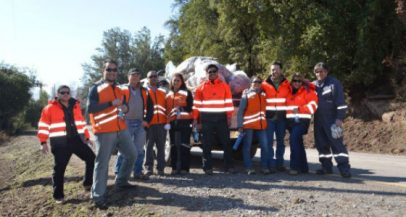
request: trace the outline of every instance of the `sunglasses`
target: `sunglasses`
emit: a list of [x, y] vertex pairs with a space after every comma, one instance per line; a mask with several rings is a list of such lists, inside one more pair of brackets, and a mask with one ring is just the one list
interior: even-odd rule
[[294, 79], [296, 80], [292, 80], [292, 83], [296, 82], [297, 83], [302, 83], [302, 81], [300, 80]]
[[256, 83], [259, 84], [263, 82], [259, 80], [258, 80], [254, 80], [256, 81], [252, 81], [252, 83]]
[[159, 76], [155, 75], [150, 75], [152, 76], [148, 76], [148, 78], [157, 78]]
[[59, 94], [64, 95], [69, 95], [71, 93], [68, 91], [62, 91], [60, 92], [59, 93]]
[[209, 74], [213, 74], [217, 73], [217, 70], [212, 70], [208, 71]]
[[110, 72], [117, 72], [117, 68], [109, 68], [105, 69], [105, 71]]

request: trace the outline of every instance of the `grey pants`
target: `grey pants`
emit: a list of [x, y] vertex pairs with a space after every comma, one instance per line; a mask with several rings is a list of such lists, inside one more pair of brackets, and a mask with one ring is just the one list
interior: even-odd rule
[[157, 155], [157, 170], [159, 171], [163, 171], [165, 167], [165, 151], [166, 131], [164, 128], [164, 124], [157, 124], [149, 127], [147, 133], [147, 142], [146, 155], [145, 166], [148, 171], [153, 171], [154, 161], [154, 156], [155, 156], [153, 148], [155, 143], [157, 151], [156, 157]]
[[116, 179], [116, 185], [121, 185], [127, 182], [133, 168], [136, 156], [135, 146], [132, 144], [130, 134], [126, 129], [122, 131], [115, 132], [109, 133], [101, 133], [95, 134], [96, 140], [95, 142], [96, 146], [96, 155], [94, 171], [93, 180], [92, 192], [91, 192], [93, 200], [96, 201], [104, 200], [107, 185], [109, 165], [110, 158], [113, 150], [116, 146], [124, 158]]

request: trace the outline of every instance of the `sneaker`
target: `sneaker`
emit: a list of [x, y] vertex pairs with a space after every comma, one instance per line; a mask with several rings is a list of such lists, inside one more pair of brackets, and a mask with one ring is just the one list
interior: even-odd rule
[[275, 174], [277, 171], [278, 170], [274, 167], [271, 167], [269, 170], [269, 174]]
[[136, 187], [136, 185], [133, 185], [129, 183], [125, 183], [125, 184], [116, 185], [116, 188], [119, 190], [128, 190], [135, 189]]
[[91, 189], [92, 185], [84, 185], [83, 187], [86, 192], [89, 192]]
[[291, 175], [297, 175], [300, 173], [296, 170], [290, 169], [292, 170], [289, 170], [288, 174]]
[[[262, 174], [265, 175], [271, 174], [271, 170], [266, 168], [262, 168], [261, 171]], [[273, 173], [275, 173], [274, 171]]]
[[160, 176], [164, 176], [165, 174], [163, 170], [160, 170], [156, 173]]
[[171, 175], [179, 175], [180, 173], [180, 171], [172, 169], [174, 170], [171, 171]]
[[283, 166], [277, 166], [276, 169], [277, 171], [282, 172], [284, 172], [288, 169], [286, 167], [282, 165]]
[[211, 169], [206, 169], [208, 170], [204, 170], [204, 173], [207, 175], [213, 175], [213, 170]]
[[340, 171], [341, 176], [344, 178], [351, 178], [351, 172], [349, 171]]
[[247, 175], [254, 175], [256, 173], [254, 169], [247, 169], [246, 171]]
[[333, 172], [331, 168], [327, 169], [328, 168], [323, 168], [316, 170], [316, 174], [319, 175], [325, 175], [332, 174]]
[[150, 176], [153, 175], [153, 171], [152, 170], [148, 170], [145, 174], [146, 176]]
[[134, 180], [149, 180], [149, 176], [145, 174], [141, 174], [143, 173], [136, 175], [134, 173]]
[[108, 206], [106, 200], [101, 200], [99, 201], [94, 201], [94, 207], [98, 208], [99, 209], [104, 210], [108, 209]]
[[233, 168], [227, 168], [229, 169], [225, 169], [225, 173], [231, 174], [235, 174], [238, 172]]
[[58, 198], [54, 199], [56, 204], [63, 204], [64, 202], [64, 198]]

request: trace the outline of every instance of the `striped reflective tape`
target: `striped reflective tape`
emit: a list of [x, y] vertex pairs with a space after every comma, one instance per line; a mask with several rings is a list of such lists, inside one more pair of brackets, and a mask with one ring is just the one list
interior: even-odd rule
[[349, 107], [346, 105], [341, 105], [343, 106], [338, 106], [337, 109], [339, 110], [343, 109], [347, 109]]

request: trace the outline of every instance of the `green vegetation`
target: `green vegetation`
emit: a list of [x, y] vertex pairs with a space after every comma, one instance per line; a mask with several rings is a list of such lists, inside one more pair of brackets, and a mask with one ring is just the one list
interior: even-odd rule
[[288, 75], [296, 70], [312, 76], [312, 67], [319, 61], [327, 62], [332, 68], [332, 73], [340, 79], [349, 91], [349, 95], [358, 99], [364, 97], [364, 93], [382, 85], [388, 90], [387, 86], [395, 76], [394, 69], [384, 61], [398, 57], [405, 29], [396, 13], [397, 1], [391, 0], [321, 0], [317, 1], [305, 0], [293, 0], [289, 1], [273, 0], [175, 0], [174, 7], [178, 9], [178, 14], [170, 19], [167, 23], [171, 33], [165, 47], [165, 60], [172, 60], [178, 63], [187, 57], [199, 55], [217, 57], [220, 62], [227, 63], [237, 62], [241, 68], [249, 75], [258, 74], [267, 74], [268, 66], [271, 61], [278, 59], [285, 63], [285, 71]]

